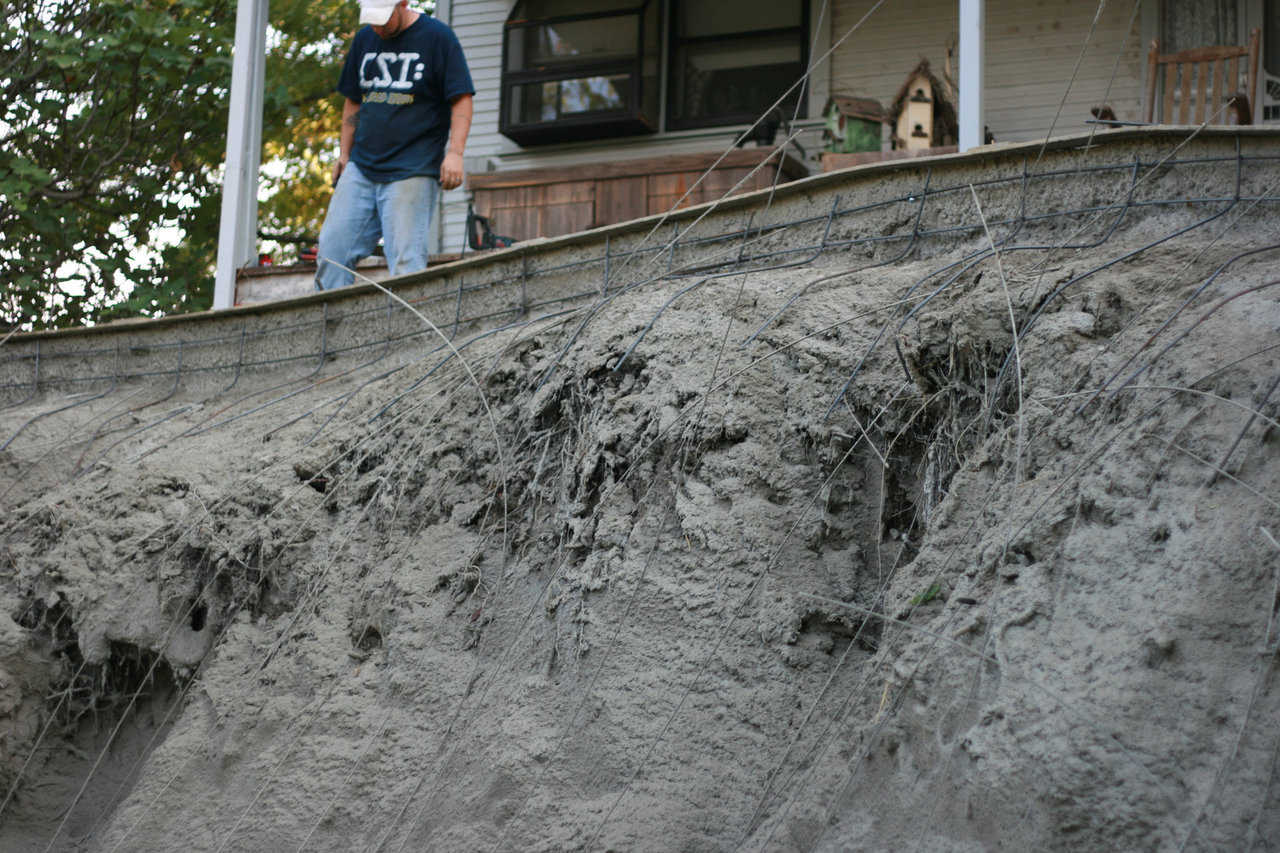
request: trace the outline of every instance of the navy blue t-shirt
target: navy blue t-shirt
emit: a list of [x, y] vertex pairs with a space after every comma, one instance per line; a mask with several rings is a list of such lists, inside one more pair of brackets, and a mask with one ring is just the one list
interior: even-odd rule
[[384, 41], [367, 25], [355, 35], [336, 89], [347, 98], [360, 103], [359, 121], [350, 158], [370, 181], [384, 183], [416, 176], [438, 177], [450, 131], [450, 100], [475, 92], [460, 44], [452, 30], [439, 20], [422, 13], [412, 25], [395, 37]]

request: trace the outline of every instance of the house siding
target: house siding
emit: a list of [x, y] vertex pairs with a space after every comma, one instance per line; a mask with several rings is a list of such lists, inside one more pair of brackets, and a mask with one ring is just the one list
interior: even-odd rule
[[[1089, 109], [1107, 99], [1121, 120], [1139, 120], [1145, 67], [1145, 50], [1140, 15], [1129, 29], [1133, 3], [1109, 3], [1104, 8], [1055, 127], [1054, 119], [1098, 6], [1092, 3], [1067, 0], [1039, 0], [1029, 3], [1010, 0], [989, 0], [986, 5], [985, 123], [999, 141], [1024, 141], [1043, 138], [1053, 126], [1054, 135], [1078, 132], [1090, 116]], [[941, 78], [946, 66], [946, 46], [955, 40], [958, 27], [957, 0], [926, 0], [912, 4], [885, 4], [834, 51], [830, 89], [835, 93], [875, 98], [888, 105], [905, 78], [923, 56]], [[855, 26], [870, 4], [837, 0], [833, 16], [833, 41], [837, 41]], [[1107, 92], [1114, 68], [1116, 78]]]
[[[1095, 10], [1090, 3], [1040, 2], [1027, 8], [1004, 0], [990, 7], [995, 13], [988, 18], [986, 97], [988, 125], [1001, 128], [998, 138], [1016, 141], [1044, 138], [1052, 126], [1054, 135], [1079, 132], [1090, 117], [1090, 109], [1105, 100], [1122, 120], [1140, 120], [1145, 72], [1145, 52], [1138, 19], [1129, 30], [1133, 7], [1130, 3], [1110, 3], [1103, 10], [1089, 44], [1080, 56]], [[1077, 60], [1080, 66], [1056, 125], [1054, 119]]]
[[[513, 0], [453, 0], [448, 6], [441, 4], [437, 12], [453, 29], [464, 49], [475, 90], [473, 124], [467, 147], [466, 165], [469, 171], [487, 171], [490, 156], [502, 149], [505, 139], [498, 132], [503, 24], [514, 4]], [[465, 241], [465, 224], [469, 192], [466, 187], [443, 194], [439, 233], [441, 252], [461, 252]]]

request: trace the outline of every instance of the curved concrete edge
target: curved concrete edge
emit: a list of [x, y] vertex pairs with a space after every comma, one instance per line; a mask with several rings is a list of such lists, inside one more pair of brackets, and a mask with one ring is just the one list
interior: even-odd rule
[[[964, 152], [865, 164], [815, 175], [764, 189], [657, 215], [552, 238], [539, 238], [522, 242], [505, 249], [478, 254], [420, 272], [385, 280], [382, 284], [389, 289], [420, 285], [465, 271], [516, 260], [527, 255], [602, 241], [607, 238], [652, 230], [666, 223], [693, 220], [713, 210], [730, 211], [750, 207], [771, 197], [774, 201], [816, 191], [823, 191], [876, 177], [939, 166], [962, 166], [1028, 155], [1075, 149], [1095, 149], [1126, 142], [1179, 138], [1185, 143], [1195, 139], [1274, 140], [1278, 146], [1276, 156], [1280, 160], [1280, 126], [1202, 126], [1162, 125], [1147, 127], [1127, 127], [1061, 136], [1039, 141], [991, 144]], [[279, 301], [238, 306], [220, 311], [206, 311], [155, 318], [126, 319], [97, 326], [38, 331], [13, 335], [7, 342], [17, 344], [41, 340], [112, 334], [180, 325], [290, 311], [299, 307], [339, 302], [365, 297], [378, 291], [370, 284], [357, 284], [340, 290], [321, 292]]]

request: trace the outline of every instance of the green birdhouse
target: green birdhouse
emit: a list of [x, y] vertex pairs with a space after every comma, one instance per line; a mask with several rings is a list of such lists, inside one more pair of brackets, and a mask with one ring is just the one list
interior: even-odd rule
[[874, 99], [835, 95], [830, 97], [824, 110], [826, 151], [837, 153], [848, 153], [880, 151], [882, 146], [881, 131], [884, 115], [882, 105]]

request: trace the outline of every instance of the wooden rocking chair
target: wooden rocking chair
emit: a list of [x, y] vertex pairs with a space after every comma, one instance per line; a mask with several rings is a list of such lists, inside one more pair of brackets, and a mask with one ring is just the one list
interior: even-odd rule
[[[1171, 54], [1160, 54], [1158, 43], [1153, 41], [1149, 52], [1145, 115], [1145, 122], [1154, 123], [1158, 67], [1164, 65], [1164, 80], [1161, 123], [1172, 123], [1176, 100], [1178, 124], [1200, 124], [1207, 120], [1215, 124], [1252, 124], [1252, 111], [1257, 89], [1260, 35], [1259, 28], [1253, 28], [1248, 46], [1216, 46], [1190, 49]], [[1246, 79], [1245, 87], [1241, 87], [1240, 73], [1243, 69]], [[1246, 59], [1247, 68], [1239, 68], [1241, 57]], [[1233, 104], [1224, 110], [1223, 105], [1233, 100]]]

